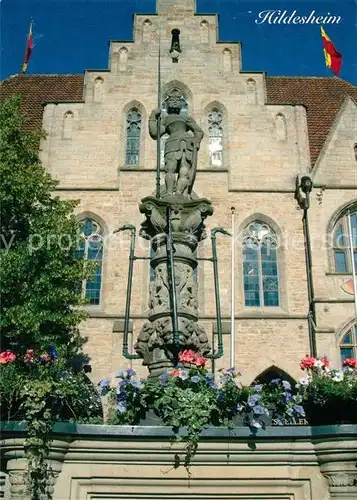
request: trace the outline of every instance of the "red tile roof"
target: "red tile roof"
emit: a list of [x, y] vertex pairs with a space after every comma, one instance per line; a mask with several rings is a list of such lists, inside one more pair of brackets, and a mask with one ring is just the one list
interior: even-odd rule
[[[266, 76], [267, 104], [300, 104], [306, 106], [311, 158], [312, 164], [314, 164], [323, 146], [333, 122], [347, 95], [349, 95], [357, 101], [357, 87], [344, 80], [334, 77], [330, 78], [316, 77], [294, 77]], [[48, 101], [80, 101], [83, 97], [83, 75], [18, 75], [9, 78], [1, 83], [1, 99], [18, 94], [22, 95], [22, 108], [27, 114], [29, 118], [29, 127], [41, 126], [43, 109], [42, 103]]]

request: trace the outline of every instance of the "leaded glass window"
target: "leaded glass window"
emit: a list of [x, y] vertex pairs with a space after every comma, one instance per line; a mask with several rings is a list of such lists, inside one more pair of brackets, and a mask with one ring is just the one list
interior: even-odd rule
[[88, 303], [94, 305], [98, 305], [100, 302], [102, 275], [103, 253], [103, 233], [102, 229], [98, 223], [91, 219], [86, 219], [81, 224], [81, 232], [82, 238], [76, 253], [79, 258], [92, 261], [96, 263], [96, 267], [94, 275], [91, 280], [83, 280], [82, 285], [82, 296], [87, 299]]
[[245, 306], [258, 307], [264, 307], [279, 306], [279, 282], [277, 256], [277, 239], [276, 235], [268, 225], [259, 221], [255, 221], [248, 225], [245, 229], [243, 237], [243, 270], [244, 286]]
[[209, 144], [209, 160], [211, 166], [220, 167], [223, 163], [223, 136], [222, 121], [223, 119], [222, 114], [218, 109], [213, 109], [208, 115]]
[[[352, 273], [352, 265], [350, 243], [348, 220], [348, 215], [344, 214], [337, 222], [334, 228], [333, 236], [334, 263], [336, 272], [345, 273]], [[356, 272], [357, 270], [357, 211], [355, 207], [351, 212], [351, 226], [353, 250]]]
[[127, 113], [126, 126], [127, 131], [126, 150], [126, 165], [139, 165], [140, 149], [141, 123], [141, 115], [137, 108], [133, 108]]
[[357, 358], [357, 323], [348, 329], [348, 330], [343, 336], [340, 345], [341, 363], [347, 358]]

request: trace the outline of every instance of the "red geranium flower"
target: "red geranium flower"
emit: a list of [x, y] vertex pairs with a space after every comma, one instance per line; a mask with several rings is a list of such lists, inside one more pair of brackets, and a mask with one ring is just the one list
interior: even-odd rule
[[357, 368], [357, 358], [346, 358], [343, 362], [343, 366], [347, 366], [351, 368]]
[[171, 375], [174, 376], [179, 376], [181, 372], [180, 371], [179, 369], [175, 369], [171, 371]]
[[207, 359], [191, 350], [185, 350], [179, 354], [179, 361], [182, 363], [194, 364], [198, 367], [204, 367], [207, 361]]
[[326, 357], [322, 357], [324, 358], [321, 358], [323, 368], [328, 367], [329, 365], [329, 361]]
[[26, 353], [24, 357], [24, 362], [27, 363], [32, 363], [34, 360], [34, 350], [32, 349], [27, 349]]
[[304, 359], [301, 360], [300, 366], [302, 370], [314, 368], [316, 360], [315, 357], [307, 355], [306, 355]]
[[11, 351], [8, 350], [0, 353], [0, 364], [6, 364], [10, 362], [12, 362], [16, 360], [16, 355]]

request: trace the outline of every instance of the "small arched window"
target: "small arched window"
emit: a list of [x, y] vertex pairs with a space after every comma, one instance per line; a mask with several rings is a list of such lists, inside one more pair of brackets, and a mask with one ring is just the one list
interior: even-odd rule
[[254, 221], [245, 228], [243, 236], [243, 266], [244, 288], [245, 306], [260, 307], [264, 307], [279, 306], [279, 284], [277, 254], [277, 237], [273, 230], [265, 223], [258, 221]]
[[343, 334], [342, 339], [340, 343], [340, 348], [341, 362], [348, 358], [357, 358], [357, 323], [351, 327]]
[[63, 123], [62, 138], [65, 139], [70, 139], [72, 138], [73, 128], [73, 122], [74, 116], [72, 112], [71, 111], [67, 111], [64, 116]]
[[96, 102], [101, 102], [103, 98], [103, 84], [104, 82], [102, 78], [101, 77], [97, 77], [94, 81], [93, 97], [93, 101]]
[[100, 225], [92, 219], [86, 219], [81, 222], [81, 231], [82, 239], [76, 252], [77, 257], [86, 260], [92, 261], [96, 263], [95, 274], [91, 280], [83, 280], [82, 285], [82, 296], [87, 299], [88, 303], [94, 305], [98, 305], [100, 302], [102, 275], [103, 253], [103, 231]]
[[[334, 255], [335, 271], [342, 273], [352, 273], [352, 265], [350, 241], [350, 234], [348, 221], [349, 215], [347, 211], [336, 223], [333, 232], [333, 243]], [[352, 240], [355, 268], [357, 271], [357, 207], [353, 207], [350, 211], [350, 216]]]
[[223, 119], [222, 114], [218, 109], [213, 109], [208, 115], [209, 144], [209, 157], [210, 165], [216, 167], [221, 167], [223, 163], [223, 132], [222, 123]]
[[139, 165], [140, 149], [141, 125], [141, 114], [137, 108], [133, 108], [127, 113], [126, 122], [127, 137], [126, 142], [126, 165]]

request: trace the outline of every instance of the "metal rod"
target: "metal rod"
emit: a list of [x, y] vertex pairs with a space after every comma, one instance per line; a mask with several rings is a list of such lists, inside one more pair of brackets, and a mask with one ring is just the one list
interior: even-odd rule
[[218, 342], [218, 348], [216, 352], [214, 345], [212, 349], [212, 354], [208, 354], [207, 357], [211, 359], [217, 359], [223, 356], [223, 348], [222, 327], [222, 323], [220, 301], [219, 281], [218, 264], [216, 242], [216, 234], [219, 233], [227, 235], [231, 234], [223, 228], [218, 227], [211, 230], [212, 257], [214, 276], [215, 291], [216, 313], [216, 319]]
[[[357, 322], [357, 279], [355, 266], [354, 253], [353, 237], [352, 232], [351, 215], [350, 211], [348, 211], [347, 218], [348, 222], [349, 244], [351, 255], [352, 270], [353, 278], [354, 300], [355, 312], [355, 316]], [[357, 237], [357, 235], [354, 236]]]
[[235, 367], [235, 207], [231, 207], [231, 232], [232, 236], [231, 245], [231, 325], [230, 348], [230, 367]]
[[157, 117], [157, 154], [156, 159], [157, 163], [156, 168], [156, 198], [159, 199], [160, 197], [160, 182], [161, 160], [161, 26], [159, 23], [159, 37], [158, 60], [158, 109], [160, 110], [160, 114]]
[[130, 353], [128, 349], [129, 329], [130, 314], [131, 294], [132, 289], [133, 269], [134, 260], [136, 259], [134, 254], [135, 248], [136, 229], [135, 226], [128, 224], [114, 231], [114, 233], [127, 230], [131, 233], [130, 249], [129, 256], [129, 265], [127, 287], [126, 300], [125, 313], [124, 324], [123, 347], [122, 353], [125, 358], [130, 359], [138, 359], [141, 357], [136, 354]]
[[180, 347], [179, 346], [179, 339], [178, 324], [177, 307], [176, 284], [175, 280], [174, 259], [174, 251], [172, 235], [171, 206], [167, 206], [167, 213], [168, 229], [166, 239], [167, 262], [168, 272], [168, 277], [170, 296], [170, 300], [173, 334], [173, 343], [176, 348]]
[[[310, 351], [311, 355], [315, 357], [317, 356], [316, 336], [316, 330], [315, 325], [317, 324], [316, 319], [316, 308], [314, 300], [314, 290], [312, 272], [311, 242], [310, 237], [309, 225], [308, 220], [308, 208], [309, 204], [307, 199], [307, 202], [304, 208], [303, 222], [304, 238], [305, 254], [307, 273], [307, 284], [308, 290], [309, 310], [308, 321], [309, 335]], [[306, 195], [308, 198], [309, 194]]]

